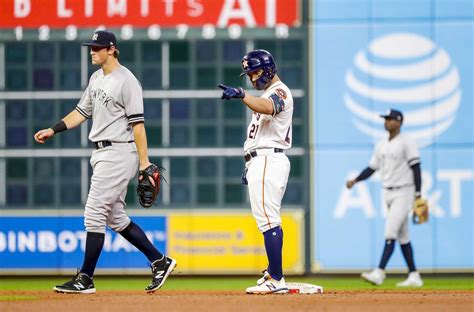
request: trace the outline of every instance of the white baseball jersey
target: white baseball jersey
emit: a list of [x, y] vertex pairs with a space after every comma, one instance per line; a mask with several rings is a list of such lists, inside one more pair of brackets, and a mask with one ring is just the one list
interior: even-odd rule
[[253, 113], [252, 120], [248, 127], [247, 138], [243, 147], [247, 154], [255, 149], [257, 156], [246, 162], [249, 196], [252, 212], [259, 229], [262, 233], [281, 225], [280, 205], [286, 189], [291, 166], [288, 158], [285, 153], [275, 152], [275, 148], [286, 150], [290, 148], [292, 143], [292, 129], [293, 99], [290, 91], [284, 83], [278, 81], [265, 90], [261, 97], [269, 98], [272, 102], [274, 107], [273, 115]]
[[389, 188], [413, 185], [414, 181], [413, 173], [411, 166], [420, 162], [420, 155], [416, 143], [408, 136], [402, 133], [400, 133], [391, 140], [385, 139], [379, 142], [376, 147], [369, 163], [369, 167], [380, 172], [382, 183], [384, 188]]
[[274, 111], [273, 115], [266, 115], [253, 112], [252, 119], [248, 127], [247, 134], [247, 139], [244, 145], [244, 151], [248, 152], [252, 150], [266, 148], [280, 148], [284, 150], [291, 148], [292, 142], [292, 126], [293, 104], [293, 97], [288, 87], [282, 81], [277, 81], [265, 90], [261, 97], [270, 99], [274, 105]]
[[89, 135], [89, 139], [94, 142], [106, 140], [114, 142], [125, 142], [133, 140], [133, 132], [130, 126], [131, 123], [139, 122], [144, 120], [142, 89], [140, 83], [135, 77], [127, 68], [121, 66], [104, 76], [102, 68], [93, 73], [90, 79], [89, 84], [76, 108], [77, 111], [87, 118], [92, 118], [92, 127]]

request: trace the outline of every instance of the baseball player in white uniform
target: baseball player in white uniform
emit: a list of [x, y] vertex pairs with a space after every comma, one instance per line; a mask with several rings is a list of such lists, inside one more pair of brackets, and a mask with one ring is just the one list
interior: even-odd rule
[[104, 243], [105, 232], [107, 226], [120, 234], [145, 255], [150, 262], [153, 276], [151, 284], [144, 289], [148, 292], [152, 292], [160, 288], [176, 265], [176, 261], [163, 255], [154, 247], [141, 228], [128, 217], [125, 210], [125, 198], [129, 182], [137, 173], [138, 169], [142, 170], [150, 166], [144, 120], [142, 89], [139, 82], [130, 71], [118, 62], [119, 52], [114, 34], [107, 31], [96, 31], [89, 43], [82, 44], [91, 47], [90, 54], [94, 65], [102, 67], [92, 74], [87, 88], [75, 109], [51, 128], [39, 130], [34, 137], [37, 142], [42, 144], [57, 133], [76, 127], [88, 119], [92, 119], [92, 126], [89, 136], [95, 147], [90, 161], [93, 171], [90, 188], [84, 212], [84, 222], [87, 233], [84, 260], [81, 268], [71, 280], [54, 288], [55, 292], [68, 293], [95, 293], [93, 274]]
[[385, 224], [385, 245], [379, 266], [374, 271], [361, 273], [362, 278], [375, 285], [382, 285], [385, 278], [385, 268], [394, 250], [395, 240], [399, 242], [409, 270], [408, 278], [396, 285], [402, 287], [419, 287], [424, 285], [419, 273], [416, 269], [410, 239], [408, 225], [409, 215], [412, 210], [415, 199], [421, 197], [421, 184], [420, 155], [415, 142], [407, 135], [400, 133], [400, 128], [403, 122], [403, 116], [401, 112], [393, 109], [384, 115], [380, 115], [385, 119], [384, 127], [390, 133], [388, 137], [377, 144], [368, 166], [354, 179], [346, 182], [346, 186], [350, 189], [354, 184], [371, 176], [375, 171], [379, 169], [383, 187], [383, 196], [388, 209]]
[[243, 71], [241, 75], [247, 75], [255, 89], [264, 91], [260, 97], [251, 96], [241, 88], [233, 88], [222, 85], [218, 86], [223, 90], [222, 99], [238, 98], [253, 111], [252, 118], [247, 131], [247, 138], [244, 145], [245, 158], [246, 164], [242, 179], [243, 184], [248, 184], [248, 189], [252, 213], [257, 222], [258, 228], [263, 234], [268, 261], [268, 266], [262, 278], [257, 281], [257, 285], [246, 289], [248, 294], [261, 294], [284, 293], [289, 292], [282, 271], [282, 255], [283, 235], [280, 212], [282, 199], [285, 192], [290, 170], [290, 162], [284, 152], [292, 146], [292, 129], [293, 99], [290, 89], [276, 76], [277, 68], [271, 53], [264, 50], [255, 50], [246, 54], [242, 60]]

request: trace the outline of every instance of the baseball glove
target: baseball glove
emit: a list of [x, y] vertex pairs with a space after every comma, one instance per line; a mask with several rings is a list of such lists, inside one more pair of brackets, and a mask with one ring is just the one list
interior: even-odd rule
[[427, 222], [429, 218], [429, 209], [427, 201], [419, 197], [420, 198], [416, 198], [416, 199], [413, 206], [413, 223], [417, 224], [421, 224]]
[[163, 178], [162, 174], [165, 169], [154, 164], [152, 164], [143, 170], [140, 170], [138, 176], [138, 183], [137, 190], [138, 198], [140, 203], [144, 208], [148, 208], [152, 206], [160, 190], [161, 182]]

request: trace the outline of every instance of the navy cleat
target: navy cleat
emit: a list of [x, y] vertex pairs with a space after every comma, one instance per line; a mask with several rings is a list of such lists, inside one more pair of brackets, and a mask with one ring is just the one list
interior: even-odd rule
[[84, 273], [78, 272], [71, 280], [61, 285], [58, 285], [53, 288], [55, 292], [62, 293], [67, 293], [88, 294], [95, 293], [96, 291], [93, 283], [93, 279], [88, 276], [88, 275]]
[[163, 259], [157, 260], [151, 264], [152, 276], [152, 280], [150, 284], [144, 289], [150, 293], [155, 291], [161, 288], [168, 277], [172, 273], [176, 266], [177, 262], [173, 259], [168, 257], [164, 257]]

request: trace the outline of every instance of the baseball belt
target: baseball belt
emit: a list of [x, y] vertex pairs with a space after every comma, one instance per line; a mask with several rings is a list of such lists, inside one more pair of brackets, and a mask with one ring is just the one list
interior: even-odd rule
[[110, 146], [114, 145], [112, 144], [123, 143], [130, 143], [134, 142], [134, 140], [123, 142], [117, 142], [106, 140], [102, 140], [104, 141], [93, 142], [95, 149], [99, 149], [104, 148]]
[[279, 148], [275, 148], [271, 149], [267, 149], [253, 150], [246, 154], [245, 154], [244, 158], [246, 162], [250, 161], [252, 158], [263, 155], [267, 155], [275, 153], [283, 153], [284, 151], [283, 149]]

